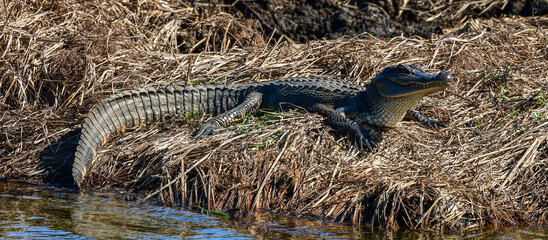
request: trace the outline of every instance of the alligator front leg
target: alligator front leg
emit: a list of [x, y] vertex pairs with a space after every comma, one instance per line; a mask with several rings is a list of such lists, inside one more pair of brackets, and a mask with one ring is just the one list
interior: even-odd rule
[[447, 127], [447, 125], [440, 121], [435, 120], [424, 117], [420, 112], [413, 110], [408, 110], [405, 115], [404, 119], [412, 119], [422, 123], [429, 127], [436, 129], [443, 128]]
[[233, 122], [240, 120], [244, 118], [246, 114], [254, 111], [258, 109], [261, 104], [262, 100], [262, 93], [256, 92], [252, 92], [246, 96], [243, 102], [234, 108], [228, 111], [216, 116], [209, 119], [205, 122], [203, 124], [193, 137], [195, 139], [214, 134], [216, 130]]
[[355, 144], [361, 149], [367, 148], [370, 151], [377, 147], [378, 143], [380, 140], [377, 136], [372, 130], [368, 131], [361, 125], [355, 121], [351, 119], [347, 118], [346, 114], [355, 109], [352, 107], [341, 107], [332, 112], [328, 117], [329, 124], [335, 128], [339, 129], [346, 132], [350, 134], [354, 137]]

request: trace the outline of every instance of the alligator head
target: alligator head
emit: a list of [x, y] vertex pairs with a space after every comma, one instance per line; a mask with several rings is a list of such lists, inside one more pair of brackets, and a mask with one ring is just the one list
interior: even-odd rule
[[413, 64], [398, 64], [400, 65], [385, 68], [372, 82], [381, 96], [388, 98], [394, 98], [410, 96], [425, 96], [432, 93], [440, 91], [449, 86], [453, 78], [448, 72], [441, 72], [436, 75], [425, 73], [419, 65]]
[[368, 123], [377, 126], [385, 126], [392, 127], [402, 120], [405, 114], [425, 96], [432, 93], [440, 91], [448, 87], [453, 78], [448, 72], [441, 72], [437, 74], [429, 74], [424, 72], [419, 65], [411, 64], [400, 64], [386, 68], [368, 85], [365, 96], [370, 111], [363, 113]]

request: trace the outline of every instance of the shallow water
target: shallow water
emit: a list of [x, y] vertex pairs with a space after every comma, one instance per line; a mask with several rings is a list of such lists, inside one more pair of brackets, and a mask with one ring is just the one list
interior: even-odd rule
[[[227, 239], [253, 239], [257, 238], [268, 239], [384, 239], [388, 238], [401, 239], [458, 239], [465, 235], [441, 235], [433, 233], [401, 232], [390, 235], [380, 232], [371, 233], [365, 230], [355, 229], [344, 225], [298, 219], [256, 217], [246, 220], [236, 220], [224, 219], [197, 213], [152, 205], [128, 202], [115, 196], [110, 197], [87, 195], [63, 189], [41, 187], [24, 184], [0, 182], [0, 238], [17, 239], [102, 239], [106, 238], [127, 239]], [[512, 228], [501, 232], [485, 232], [481, 234], [467, 234], [466, 237], [508, 239], [548, 239], [548, 229], [516, 229]]]

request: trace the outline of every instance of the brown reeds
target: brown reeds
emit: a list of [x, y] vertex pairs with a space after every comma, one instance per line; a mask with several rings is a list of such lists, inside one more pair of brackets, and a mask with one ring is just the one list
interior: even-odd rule
[[402, 122], [397, 128], [385, 130], [378, 152], [366, 153], [354, 149], [346, 137], [326, 126], [322, 117], [298, 110], [279, 113], [266, 110], [209, 138], [193, 140], [189, 137], [202, 118], [175, 117], [114, 138], [100, 148], [90, 174], [84, 184], [85, 189], [139, 191], [143, 199], [153, 197], [163, 204], [205, 208], [242, 214], [265, 210], [368, 225], [430, 229], [472, 229], [489, 224], [546, 224], [548, 211], [548, 144], [546, 139], [548, 123], [548, 49], [545, 18], [505, 18], [498, 20], [474, 20], [474, 29], [455, 29], [445, 35], [430, 39], [397, 37], [392, 39], [378, 39], [368, 34], [296, 45], [285, 39], [262, 36], [255, 21], [237, 19], [212, 5], [168, 4], [162, 1], [147, 1], [137, 4], [118, 1], [2, 1], [0, 12], [0, 176], [35, 181], [57, 182], [70, 181], [70, 162], [78, 134], [79, 124], [94, 103], [106, 96], [128, 89], [153, 86], [249, 82], [289, 76], [326, 76], [364, 85], [384, 67], [403, 62], [421, 64], [428, 72], [449, 71], [455, 78], [454, 84], [444, 92], [427, 97], [418, 107], [426, 116], [448, 122], [449, 128], [434, 131], [414, 122]]

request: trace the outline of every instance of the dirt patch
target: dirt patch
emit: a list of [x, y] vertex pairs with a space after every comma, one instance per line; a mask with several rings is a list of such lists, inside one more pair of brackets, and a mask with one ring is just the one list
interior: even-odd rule
[[402, 35], [407, 36], [418, 35], [427, 38], [434, 34], [442, 34], [441, 28], [436, 24], [420, 22], [415, 19], [411, 21], [404, 20], [396, 21], [393, 15], [388, 15], [385, 9], [377, 5], [366, 2], [358, 4], [354, 1], [346, 5], [339, 1], [325, 0], [317, 1], [299, 0], [297, 1], [258, 1], [248, 2], [242, 1], [235, 5], [237, 9], [244, 13], [246, 17], [258, 19], [268, 32], [275, 30], [286, 35], [291, 39], [300, 43], [318, 39], [333, 39], [346, 35], [355, 35], [366, 32], [378, 37], [392, 37]]
[[318, 1], [300, 0], [295, 1], [273, 0], [261, 0], [257, 1], [236, 1], [233, 7], [243, 14], [245, 18], [257, 19], [267, 34], [284, 34], [294, 41], [304, 43], [310, 40], [323, 39], [333, 39], [343, 36], [353, 36], [366, 32], [376, 37], [390, 38], [402, 35], [407, 37], [418, 36], [429, 38], [434, 35], [443, 34], [443, 29], [455, 27], [461, 24], [468, 19], [499, 17], [504, 14], [514, 15], [519, 14], [526, 16], [547, 14], [548, 10], [548, 3], [544, 1], [478, 1], [474, 2], [462, 1], [449, 2], [445, 1], [399, 1], [387, 0], [353, 1], [322, 0]]

